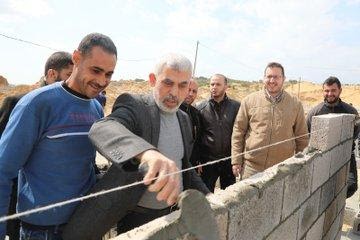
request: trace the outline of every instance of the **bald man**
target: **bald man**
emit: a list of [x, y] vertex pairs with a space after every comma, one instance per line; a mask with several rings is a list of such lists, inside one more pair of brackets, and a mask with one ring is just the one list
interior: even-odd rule
[[198, 92], [198, 87], [199, 87], [197, 82], [195, 79], [191, 78], [189, 85], [189, 90], [187, 95], [184, 101], [180, 106], [181, 110], [187, 113], [192, 123], [192, 134], [194, 141], [194, 146], [190, 160], [191, 164], [194, 166], [199, 164], [199, 155], [198, 142], [200, 133], [202, 129], [201, 125], [200, 114], [199, 110], [195, 108], [192, 104], [195, 100], [197, 96]]

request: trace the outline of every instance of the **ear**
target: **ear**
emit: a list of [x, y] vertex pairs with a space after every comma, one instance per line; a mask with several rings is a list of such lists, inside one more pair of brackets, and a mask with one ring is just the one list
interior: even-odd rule
[[56, 75], [56, 71], [53, 69], [48, 69], [47, 74], [46, 73], [47, 78], [52, 78]]
[[149, 76], [149, 80], [151, 88], [152, 87], [154, 87], [156, 83], [156, 77], [154, 73], [150, 73]]
[[72, 60], [74, 64], [74, 66], [77, 66], [81, 60], [82, 56], [80, 51], [78, 50], [74, 50], [73, 54], [72, 55]]
[[339, 97], [342, 91], [342, 88], [340, 88], [339, 95]]

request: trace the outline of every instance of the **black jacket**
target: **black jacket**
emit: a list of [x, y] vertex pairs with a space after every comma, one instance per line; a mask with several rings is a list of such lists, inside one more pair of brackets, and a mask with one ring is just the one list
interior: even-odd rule
[[[325, 101], [319, 104], [309, 111], [306, 119], [308, 127], [309, 133], [311, 129], [311, 121], [313, 116], [322, 115], [332, 113], [344, 113], [353, 114], [358, 116], [357, 110], [351, 105], [344, 102], [339, 99], [338, 103], [333, 104], [329, 104]], [[348, 187], [347, 192], [347, 198], [352, 196], [356, 191], [358, 187], [357, 184], [357, 170], [355, 156], [352, 150], [350, 161], [350, 168], [348, 177], [347, 182]], [[354, 141], [358, 137], [359, 133], [359, 127], [355, 126], [354, 129]], [[353, 150], [354, 150], [355, 146], [355, 142], [353, 142]]]
[[192, 134], [194, 142], [194, 145], [192, 153], [190, 160], [190, 163], [194, 166], [199, 164], [200, 163], [199, 158], [199, 144], [200, 136], [203, 130], [202, 127], [200, 117], [201, 119], [200, 112], [200, 111], [193, 106], [185, 103], [180, 104], [180, 109], [188, 114], [189, 117], [192, 124]]
[[203, 130], [200, 136], [199, 144], [200, 152], [200, 161], [204, 163], [213, 160], [230, 156], [231, 154], [231, 139], [234, 122], [238, 111], [240, 106], [240, 103], [236, 101], [229, 98], [225, 94], [225, 98], [221, 102], [217, 102], [212, 99], [206, 100], [198, 104], [197, 108], [200, 112]]

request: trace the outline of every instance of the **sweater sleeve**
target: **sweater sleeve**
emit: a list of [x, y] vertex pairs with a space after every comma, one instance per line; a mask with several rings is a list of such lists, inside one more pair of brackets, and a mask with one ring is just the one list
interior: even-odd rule
[[[20, 168], [25, 164], [32, 151], [34, 144], [37, 140], [39, 125], [39, 121], [38, 119], [28, 105], [23, 105], [21, 104], [16, 106], [9, 120], [9, 122], [0, 140], [0, 197], [0, 216], [4, 216], [7, 215], [8, 208], [12, 184], [12, 179], [16, 177]], [[0, 223], [0, 239], [3, 239], [5, 235], [6, 223]]]
[[244, 151], [245, 143], [245, 136], [248, 130], [249, 126], [249, 119], [247, 106], [246, 101], [245, 99], [242, 104], [241, 104], [234, 123], [231, 142], [232, 148], [231, 146], [232, 164], [238, 164], [242, 165], [243, 163], [243, 157], [242, 152]]
[[301, 136], [303, 137], [297, 138], [295, 139], [296, 147], [295, 151], [296, 153], [302, 151], [308, 146], [309, 142], [309, 135], [306, 135], [308, 132], [307, 126], [304, 113], [303, 107], [300, 101], [298, 101], [298, 106], [297, 117], [293, 129], [295, 137]]

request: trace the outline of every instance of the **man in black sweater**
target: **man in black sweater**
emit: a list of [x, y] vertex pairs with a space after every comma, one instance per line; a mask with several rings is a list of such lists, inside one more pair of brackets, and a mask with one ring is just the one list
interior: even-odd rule
[[[309, 133], [311, 129], [311, 121], [313, 116], [321, 115], [331, 113], [344, 113], [353, 114], [358, 116], [358, 112], [354, 107], [349, 104], [344, 102], [340, 99], [340, 95], [342, 91], [341, 84], [338, 78], [331, 76], [327, 78], [323, 84], [323, 91], [324, 101], [311, 109], [307, 116], [307, 122]], [[350, 170], [347, 182], [348, 186], [347, 193], [347, 197], [351, 197], [355, 193], [357, 189], [357, 172], [355, 156], [353, 151], [352, 151], [350, 162]], [[354, 140], [358, 137], [359, 129], [356, 125], [354, 128]], [[353, 149], [354, 151], [355, 142], [353, 144]]]

